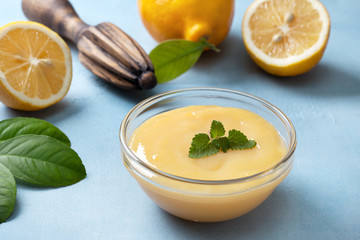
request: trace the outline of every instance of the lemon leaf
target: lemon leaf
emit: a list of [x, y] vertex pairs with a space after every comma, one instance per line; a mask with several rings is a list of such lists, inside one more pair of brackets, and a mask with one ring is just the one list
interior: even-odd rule
[[9, 169], [14, 176], [16, 178], [29, 183], [44, 186], [57, 187], [70, 185], [80, 181], [86, 177], [86, 171], [78, 154], [68, 146], [50, 136], [26, 134], [11, 138], [0, 143], [0, 163]]
[[44, 135], [55, 138], [60, 141], [69, 146], [71, 145], [70, 141], [66, 135], [59, 129], [55, 126], [46, 121], [40, 119], [23, 117], [14, 117], [16, 118], [7, 119], [0, 122], [0, 142], [4, 141], [11, 138], [22, 135], [31, 134], [40, 135]]
[[17, 190], [16, 189], [16, 184], [13, 176], [9, 170], [6, 167], [0, 163], [0, 223], [4, 222], [11, 214], [13, 210], [15, 205], [16, 195]]
[[218, 50], [215, 46], [209, 43], [203, 38], [200, 41], [196, 42], [186, 40], [182, 40], [178, 39], [165, 41], [161, 43], [150, 52], [149, 56], [154, 66], [155, 73], [158, 83], [164, 83], [174, 79], [190, 69], [197, 61], [206, 47], [216, 51]]

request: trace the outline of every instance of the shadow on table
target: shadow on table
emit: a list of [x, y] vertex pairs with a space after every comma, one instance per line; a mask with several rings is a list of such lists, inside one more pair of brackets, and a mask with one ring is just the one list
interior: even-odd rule
[[22, 204], [18, 202], [21, 202], [21, 198], [17, 197], [16, 199], [14, 208], [10, 216], [5, 222], [9, 222], [16, 219], [17, 218], [21, 215], [22, 208]]
[[240, 35], [229, 35], [218, 47], [221, 52], [216, 52], [211, 50], [205, 51], [202, 54], [200, 58], [194, 67], [195, 69], [206, 72], [217, 71], [222, 71], [223, 73], [230, 74], [234, 73], [238, 75], [238, 80], [242, 78], [242, 74], [245, 71], [255, 72], [253, 73], [259, 72], [258, 68], [252, 61], [247, 53], [243, 43]]
[[307, 73], [296, 77], [286, 78], [275, 77], [271, 76], [278, 84], [284, 87], [306, 95], [310, 95], [322, 97], [347, 97], [356, 95], [360, 95], [360, 76], [354, 76], [350, 73], [343, 70], [335, 66], [326, 65], [320, 62], [315, 68], [311, 70]]
[[90, 76], [90, 80], [94, 82], [97, 87], [104, 89], [109, 94], [115, 95], [126, 100], [134, 103], [135, 104], [147, 98], [156, 94], [157, 94], [157, 89], [159, 86], [159, 84], [152, 89], [142, 90], [125, 90], [115, 86], [96, 76], [92, 74]]
[[[16, 197], [15, 204], [13, 211], [9, 218], [5, 222], [9, 222], [17, 219], [22, 217], [23, 211], [25, 208], [30, 207], [24, 203], [22, 197], [25, 195], [21, 194], [21, 193], [26, 190], [27, 191], [36, 192], [36, 194], [42, 194], [43, 192], [52, 191], [58, 191], [63, 188], [72, 187], [72, 185], [67, 186], [57, 187], [44, 186], [33, 184], [23, 181], [19, 179], [16, 179], [16, 183], [17, 193]], [[75, 184], [81, 184], [81, 182], [79, 182]], [[83, 179], [82, 182], [85, 180], [87, 179]], [[66, 203], [63, 204], [65, 207]], [[1, 225], [0, 223], [0, 227], [1, 229]], [[1, 236], [0, 239], [2, 240]]]
[[[56, 188], [42, 186], [36, 185], [31, 184], [18, 179], [16, 179], [17, 191], [18, 192], [23, 190], [21, 189], [30, 189], [33, 191], [45, 191], [49, 190], [56, 189]], [[10, 216], [6, 221], [7, 222], [9, 222], [17, 218], [21, 215], [23, 205], [21, 195], [17, 194], [14, 208], [12, 213]]]
[[[284, 193], [277, 191], [266, 201], [253, 211], [241, 217], [229, 221], [214, 223], [200, 223], [184, 220], [171, 215], [163, 211], [161, 211], [166, 221], [167, 228], [171, 229], [171, 231], [177, 235], [187, 236], [193, 239], [205, 240], [214, 239], [239, 239], [250, 236], [256, 233], [271, 227], [270, 225], [275, 225], [273, 213], [280, 214], [282, 211], [284, 215], [289, 210], [286, 206], [287, 197]], [[282, 201], [285, 205], [274, 204], [274, 199], [282, 197]]]
[[226, 83], [237, 84], [240, 86], [242, 81], [248, 81], [251, 77], [251, 81], [273, 81], [282, 87], [292, 91], [306, 95], [315, 95], [321, 97], [346, 97], [360, 94], [360, 77], [338, 66], [329, 65], [323, 60], [315, 67], [307, 73], [294, 77], [278, 77], [268, 74], [257, 66], [250, 58], [246, 50], [240, 35], [229, 35], [227, 39], [219, 46], [222, 52], [218, 53], [211, 51], [205, 51], [195, 66], [198, 71], [216, 72], [220, 77], [225, 76], [221, 80], [226, 88]]
[[61, 121], [66, 118], [70, 115], [78, 114], [81, 110], [81, 106], [77, 104], [75, 104], [71, 102], [66, 99], [64, 99], [52, 106], [38, 111], [24, 111], [7, 108], [6, 109], [9, 118], [22, 116], [23, 117], [31, 117], [38, 118], [42, 119], [54, 116], [56, 116], [56, 121]]
[[[222, 87], [226, 88], [230, 83], [232, 87], [237, 83], [240, 87], [242, 82], [247, 81], [273, 81], [282, 88], [306, 95], [314, 95], [322, 97], [345, 97], [360, 94], [360, 77], [352, 75], [344, 70], [336, 66], [327, 65], [321, 62], [313, 69], [307, 73], [296, 77], [278, 77], [268, 74], [258, 67], [250, 58], [245, 48], [241, 35], [231, 34], [217, 47], [221, 50], [219, 53], [210, 50], [204, 52], [196, 64], [191, 70], [201, 72], [218, 79], [213, 79], [209, 82], [218, 80]], [[185, 87], [199, 87], [194, 80], [191, 85], [171, 84], [167, 83], [163, 84], [158, 84], [154, 89], [129, 91], [120, 89], [92, 74], [91, 73], [90, 77], [97, 87], [103, 88], [109, 93], [118, 96], [136, 104], [141, 101], [151, 96], [167, 91]], [[53, 107], [42, 111], [23, 115], [28, 116], [41, 117], [51, 115], [68, 107], [65, 99]]]
[[[188, 221], [175, 217], [161, 210], [162, 214], [165, 219], [164, 224], [176, 236], [184, 236], [184, 239], [197, 239], [201, 240], [220, 239], [266, 239], [270, 236], [275, 236], [279, 232], [284, 233], [286, 228], [290, 226], [297, 226], [304, 229], [322, 225], [328, 227], [336, 226], [335, 220], [327, 216], [328, 212], [324, 212], [320, 206], [309, 201], [307, 195], [298, 191], [300, 189], [288, 189], [279, 187], [266, 201], [253, 211], [239, 218], [224, 222], [214, 223], [200, 223]], [[313, 222], [318, 220], [322, 218], [323, 222], [319, 223]], [[293, 237], [289, 235], [289, 240]], [[321, 234], [321, 229], [319, 229]]]
[[[246, 50], [240, 35], [229, 35], [221, 45], [217, 46], [222, 52], [205, 51], [191, 71], [203, 72], [215, 78], [219, 78], [219, 83], [225, 87], [229, 84], [238, 84], [240, 87], [242, 82], [247, 81], [271, 81], [288, 91], [293, 91], [307, 96], [330, 97], [346, 97], [360, 94], [360, 77], [353, 74], [337, 66], [328, 65], [322, 61], [314, 68], [307, 73], [294, 77], [278, 77], [268, 74], [258, 67], [250, 58]], [[168, 84], [158, 84], [155, 88], [150, 90], [130, 91], [124, 91], [113, 86], [94, 76], [98, 85], [107, 88], [111, 93], [125, 98], [129, 101], [136, 103], [156, 94], [170, 90], [176, 89], [180, 85]], [[198, 87], [195, 82], [190, 86], [183, 87]], [[218, 81], [213, 79], [210, 81]]]

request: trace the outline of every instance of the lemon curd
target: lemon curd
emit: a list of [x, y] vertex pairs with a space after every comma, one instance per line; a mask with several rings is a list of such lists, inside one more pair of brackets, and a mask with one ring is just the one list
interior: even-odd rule
[[[166, 112], [158, 115], [146, 121], [135, 131], [131, 140], [131, 148], [141, 160], [162, 171], [175, 175], [188, 178], [206, 180], [220, 180], [240, 178], [249, 176], [271, 168], [273, 166], [283, 158], [287, 151], [286, 146], [282, 138], [274, 127], [259, 115], [243, 109], [213, 106], [191, 106]], [[241, 131], [250, 139], [254, 139], [257, 143], [256, 147], [252, 149], [221, 152], [211, 156], [198, 159], [189, 158], [188, 155], [190, 145], [193, 137], [198, 133], [208, 133], [213, 119], [222, 122], [227, 132], [232, 129], [236, 129]]]
[[[152, 200], [165, 210], [179, 217], [195, 221], [210, 222], [227, 220], [244, 214], [252, 210], [267, 198], [275, 188], [287, 175], [292, 167], [288, 165], [280, 171], [268, 172], [264, 176], [260, 175], [277, 165], [284, 157], [288, 151], [288, 147], [276, 128], [259, 115], [247, 110], [231, 107], [209, 106], [189, 106], [165, 112], [156, 115], [147, 120], [135, 129], [129, 141], [129, 145], [135, 155], [143, 162], [160, 173], [155, 175], [152, 171], [142, 171], [133, 166], [126, 165], [129, 171]], [[228, 131], [232, 129], [241, 130], [249, 139], [253, 139], [258, 143], [254, 148], [243, 150], [230, 150], [226, 153], [220, 152], [214, 155], [197, 159], [188, 157], [189, 148], [193, 137], [198, 133], [208, 133], [213, 119], [222, 122], [228, 136]], [[246, 178], [240, 181], [228, 182], [239, 178]], [[252, 176], [251, 182], [247, 180], [248, 176]], [[171, 176], [180, 177], [176, 181]], [[261, 176], [253, 178], [257, 173]]]

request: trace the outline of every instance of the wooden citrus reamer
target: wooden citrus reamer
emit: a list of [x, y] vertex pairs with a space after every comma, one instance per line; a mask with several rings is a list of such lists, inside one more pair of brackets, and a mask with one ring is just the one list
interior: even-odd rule
[[120, 88], [128, 90], [137, 89], [149, 89], [154, 87], [157, 83], [152, 63], [148, 56], [139, 44], [124, 32], [112, 23], [101, 23], [95, 26], [90, 26], [81, 20], [68, 0], [22, 0], [22, 8], [24, 13], [30, 20], [39, 22], [47, 26], [61, 35], [73, 41], [76, 45], [79, 51], [79, 59], [84, 66], [96, 75]]

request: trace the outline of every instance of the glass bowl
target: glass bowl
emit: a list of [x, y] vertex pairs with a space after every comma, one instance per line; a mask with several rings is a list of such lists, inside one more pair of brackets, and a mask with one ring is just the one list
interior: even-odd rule
[[[290, 171], [293, 163], [296, 146], [296, 135], [294, 127], [286, 115], [273, 105], [259, 98], [249, 94], [237, 91], [217, 88], [187, 88], [166, 92], [149, 98], [136, 105], [126, 116], [121, 124], [120, 131], [120, 142], [124, 165], [147, 195], [160, 207], [171, 214], [187, 220], [205, 222], [215, 222], [229, 220], [245, 214], [252, 210], [268, 198], [279, 183], [283, 181]], [[148, 119], [160, 113], [192, 105], [213, 105], [246, 109], [260, 115], [275, 127], [286, 143], [288, 150], [285, 156], [269, 169], [248, 177], [243, 178], [218, 180], [214, 181], [185, 178], [173, 175], [154, 168], [136, 156], [128, 144], [135, 129]]]

